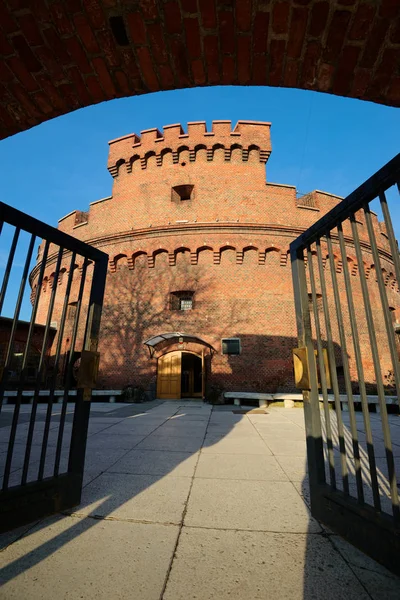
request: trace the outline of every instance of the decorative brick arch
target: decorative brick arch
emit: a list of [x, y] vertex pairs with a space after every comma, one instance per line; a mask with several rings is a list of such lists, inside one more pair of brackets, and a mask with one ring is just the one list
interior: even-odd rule
[[0, 16], [1, 42], [4, 59], [1, 65], [0, 139], [70, 111], [106, 100], [161, 90], [224, 84], [284, 86], [322, 91], [396, 106], [400, 106], [400, 11], [395, 0], [352, 0], [329, 2], [325, 0], [241, 0], [230, 4], [221, 0], [139, 0], [125, 3], [118, 0], [67, 0], [55, 3], [38, 0], [34, 3], [9, 1], [2, 7]]

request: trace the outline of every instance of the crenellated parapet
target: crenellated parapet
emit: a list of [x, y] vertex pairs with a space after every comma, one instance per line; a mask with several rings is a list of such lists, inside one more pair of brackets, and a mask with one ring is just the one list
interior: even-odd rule
[[134, 166], [144, 170], [151, 158], [159, 167], [166, 163], [178, 164], [183, 152], [190, 162], [195, 162], [200, 157], [208, 161], [213, 161], [216, 154], [223, 155], [223, 161], [230, 162], [233, 156], [246, 163], [251, 157], [262, 163], [266, 163], [271, 153], [270, 126], [269, 122], [239, 121], [232, 130], [231, 121], [221, 120], [212, 122], [212, 128], [209, 132], [204, 121], [188, 123], [187, 134], [180, 124], [164, 126], [162, 134], [157, 128], [142, 131], [140, 135], [133, 134], [116, 139], [109, 142], [108, 170], [113, 177], [117, 176], [121, 165], [125, 165], [127, 172], [131, 173]]

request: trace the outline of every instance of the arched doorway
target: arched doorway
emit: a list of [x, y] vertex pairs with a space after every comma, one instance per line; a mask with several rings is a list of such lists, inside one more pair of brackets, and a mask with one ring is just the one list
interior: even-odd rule
[[158, 359], [157, 374], [157, 397], [161, 399], [174, 399], [194, 397], [202, 398], [204, 394], [204, 357], [192, 352], [182, 351], [174, 351], [163, 355]]

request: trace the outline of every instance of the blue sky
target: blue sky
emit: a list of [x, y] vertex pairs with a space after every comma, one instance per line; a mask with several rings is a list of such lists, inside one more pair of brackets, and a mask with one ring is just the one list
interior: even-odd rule
[[[55, 226], [60, 218], [75, 209], [85, 210], [91, 202], [111, 194], [112, 179], [106, 168], [109, 140], [130, 133], [179, 122], [185, 127], [188, 121], [205, 120], [210, 128], [211, 120], [230, 119], [235, 124], [237, 120], [256, 120], [273, 122], [271, 131], [273, 151], [267, 165], [267, 180], [294, 185], [303, 193], [318, 189], [345, 196], [394, 156], [399, 150], [400, 110], [366, 102], [299, 90], [259, 87], [214, 87], [165, 92], [111, 101], [76, 111], [48, 122], [0, 142], [1, 180], [1, 200]], [[397, 233], [400, 238], [400, 209], [397, 201], [392, 214]], [[8, 249], [0, 248], [0, 269], [3, 264]]]
[[0, 157], [2, 168], [2, 200], [53, 225], [63, 216], [74, 209], [84, 210], [92, 201], [111, 194], [112, 179], [106, 168], [108, 140], [133, 132], [179, 122], [185, 127], [188, 121], [205, 120], [209, 126], [213, 119], [231, 119], [234, 124], [238, 119], [271, 121], [273, 151], [267, 166], [267, 180], [296, 185], [301, 192], [319, 189], [345, 196], [397, 153], [399, 149], [400, 111], [389, 107], [307, 91], [260, 87], [215, 87], [166, 92], [110, 101], [70, 113], [0, 142]]

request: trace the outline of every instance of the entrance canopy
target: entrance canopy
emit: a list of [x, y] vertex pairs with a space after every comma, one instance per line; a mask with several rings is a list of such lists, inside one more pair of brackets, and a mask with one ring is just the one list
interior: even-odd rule
[[143, 343], [149, 348], [150, 355], [151, 359], [158, 348], [156, 347], [165, 342], [174, 343], [194, 342], [205, 346], [209, 348], [212, 355], [217, 350], [210, 344], [199, 337], [179, 332], [169, 332], [165, 333], [159, 334], [150, 338]]

